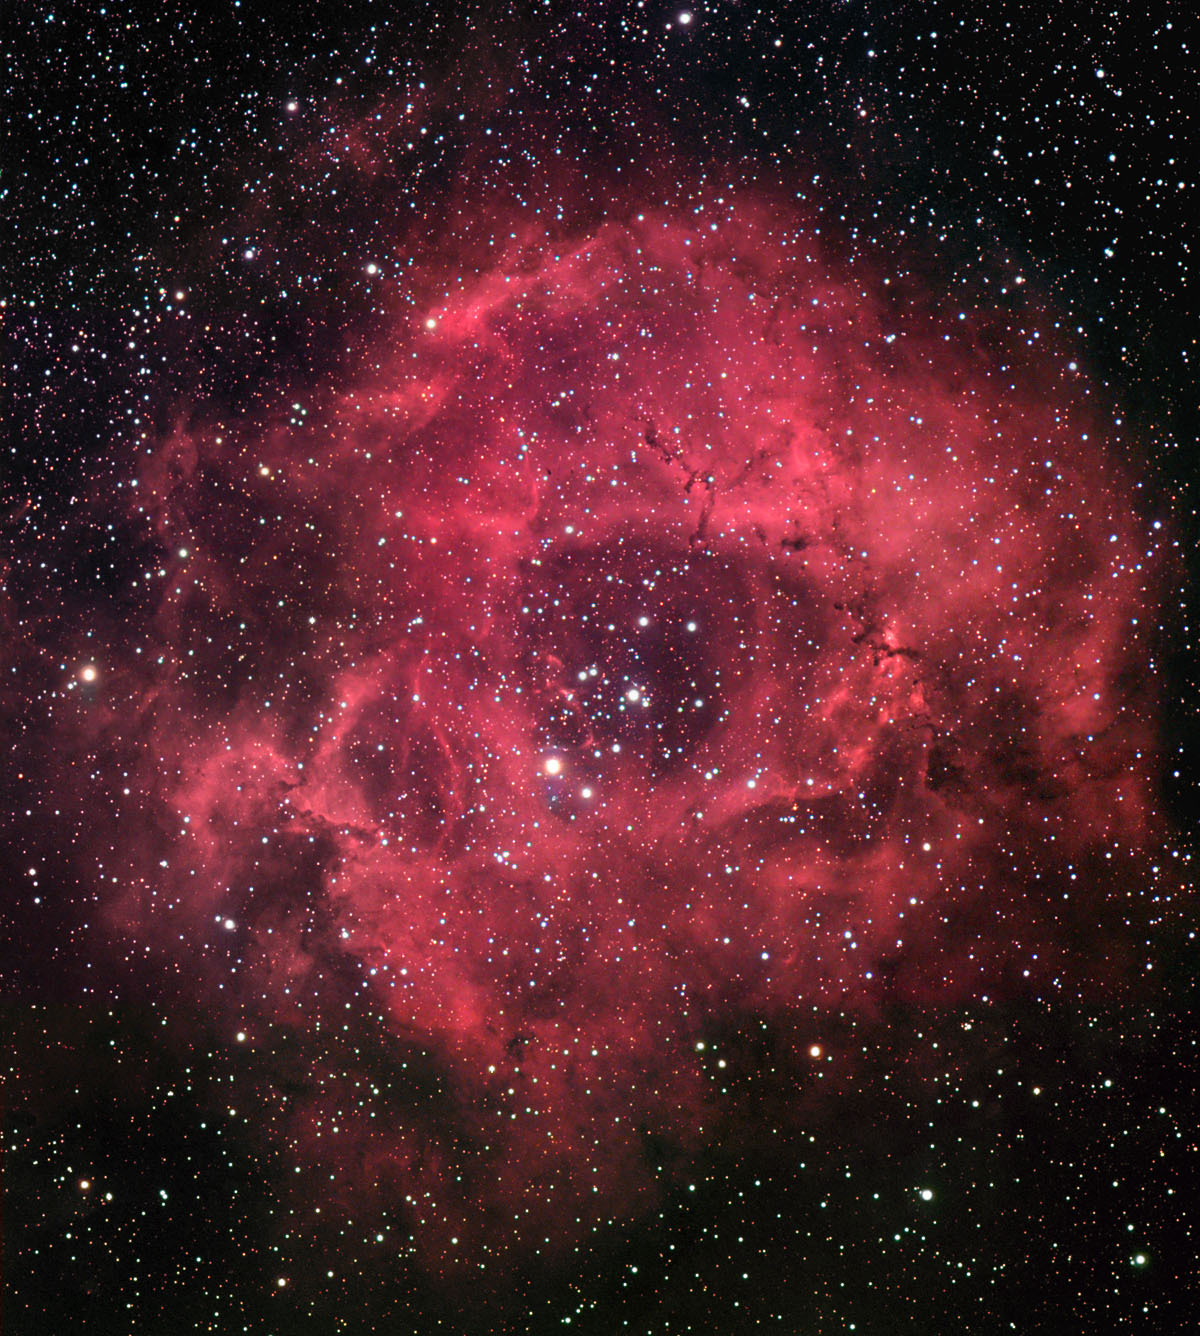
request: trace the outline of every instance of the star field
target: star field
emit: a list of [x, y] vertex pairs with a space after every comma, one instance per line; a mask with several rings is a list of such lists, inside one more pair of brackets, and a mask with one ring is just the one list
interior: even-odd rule
[[3, 484], [4, 1003], [11, 1041], [1, 1072], [5, 1331], [258, 1333], [1180, 1331], [1191, 1307], [1196, 1114], [1192, 830], [1195, 769], [1193, 165], [1188, 25], [1100, 9], [661, 6], [257, 9], [236, 3], [214, 11], [84, 5], [22, 11], [4, 74], [13, 104], [4, 313], [7, 438]]

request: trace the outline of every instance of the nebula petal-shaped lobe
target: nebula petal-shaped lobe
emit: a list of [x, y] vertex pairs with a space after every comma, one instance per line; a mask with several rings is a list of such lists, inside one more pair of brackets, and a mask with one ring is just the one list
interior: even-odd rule
[[181, 558], [157, 619], [164, 678], [146, 715], [143, 758], [173, 846], [161, 869], [153, 841], [129, 841], [131, 885], [156, 880], [163, 894], [113, 902], [123, 928], [169, 951], [181, 936], [237, 943], [192, 962], [204, 987], [250, 1031], [298, 1037], [348, 1026], [371, 1036], [290, 1103], [276, 1134], [307, 1161], [334, 1164], [347, 1202], [367, 1197], [413, 1223], [413, 1246], [432, 1268], [568, 1245], [596, 1219], [637, 1215], [659, 1192], [661, 1148], [691, 1155], [735, 1113], [715, 1107], [703, 1055], [713, 1032], [752, 1015], [776, 1026], [801, 1090], [812, 1015], [971, 997], [1027, 976], [1075, 971], [1079, 987], [1096, 983], [1096, 961], [1050, 901], [1070, 894], [1076, 868], [1145, 846], [1154, 833], [1152, 713], [1139, 628], [1154, 591], [1152, 547], [1106, 450], [1103, 414], [1036, 314], [962, 312], [912, 276], [853, 262], [791, 205], [743, 193], [699, 211], [626, 212], [551, 242], [496, 214], [495, 233], [511, 239], [474, 278], [441, 274], [443, 299], [397, 310], [390, 333], [337, 385], [283, 385], [284, 412], [226, 425], [189, 424], [157, 448], [141, 482], [164, 540]]

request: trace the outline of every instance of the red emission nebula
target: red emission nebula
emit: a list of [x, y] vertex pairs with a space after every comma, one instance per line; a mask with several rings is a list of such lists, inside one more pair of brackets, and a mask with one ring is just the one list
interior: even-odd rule
[[[341, 374], [285, 385], [256, 413], [216, 422], [199, 408], [144, 455], [135, 496], [170, 555], [147, 654], [159, 667], [131, 733], [150, 807], [115, 831], [109, 925], [173, 971], [260, 1076], [251, 1122], [297, 1172], [295, 1210], [305, 1232], [387, 1210], [407, 1253], [432, 1274], [493, 1269], [568, 1250], [598, 1222], [644, 1217], [705, 1150], [799, 1122], [854, 1057], [845, 1026], [1039, 986], [1100, 991], [1130, 970], [1113, 889], [1157, 839], [1154, 711], [1142, 627], [1153, 622], [1155, 537], [1111, 451], [1115, 422], [1046, 315], [1009, 280], [1007, 311], [962, 311], [927, 278], [849, 258], [800, 204], [742, 188], [694, 207], [621, 211], [553, 238], [496, 208], [488, 261], [469, 274], [425, 262], [423, 301], [396, 304], [387, 329]], [[750, 1024], [770, 1029], [776, 1097], [740, 1100], [738, 1035]]]

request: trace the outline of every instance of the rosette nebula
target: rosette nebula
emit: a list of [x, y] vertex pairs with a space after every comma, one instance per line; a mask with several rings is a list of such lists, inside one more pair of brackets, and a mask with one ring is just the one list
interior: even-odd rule
[[[182, 1332], [700, 1335], [1142, 1329], [1173, 1255], [1192, 1260], [1175, 1184], [1185, 1150], [1185, 854], [1171, 825], [1184, 751], [1162, 722], [1184, 670], [1170, 644], [1181, 544], [1153, 410], [1132, 408], [1126, 349], [1031, 242], [1015, 259], [984, 202], [949, 209], [915, 178], [861, 75], [836, 126], [793, 129], [795, 104], [848, 77], [791, 52], [812, 79], [772, 118], [722, 47], [693, 78], [728, 95], [722, 121], [671, 108], [671, 59], [701, 59], [708, 30], [777, 53], [785, 41], [732, 9], [665, 16], [603, 6], [585, 41], [583, 18], [476, 29], [466, 58], [406, 30], [389, 67], [364, 27], [361, 88], [316, 41], [326, 95], [280, 94], [244, 144], [214, 132], [203, 198], [114, 211], [106, 243], [122, 264], [66, 314], [15, 302], [13, 322], [46, 363], [10, 362], [25, 378], [0, 604], [11, 884], [1, 967], [37, 1005], [20, 1019], [5, 1106], [6, 1252], [17, 1278], [6, 1331]], [[181, 95], [181, 152], [204, 138], [195, 89]]]
[[502, 240], [468, 280], [425, 263], [423, 302], [398, 305], [349, 367], [318, 382], [274, 385], [256, 411], [217, 421], [197, 407], [148, 447], [132, 503], [168, 552], [144, 654], [155, 665], [133, 733], [131, 784], [154, 800], [114, 835], [110, 927], [190, 981], [257, 1075], [251, 1121], [296, 1167], [290, 1243], [368, 1217], [385, 1221], [390, 1252], [435, 1282], [490, 1278], [568, 1255], [599, 1224], [636, 1223], [731, 1140], [784, 1136], [837, 1109], [824, 1094], [862, 1055], [851, 1032], [912, 1007], [946, 1008], [1038, 988], [1098, 993], [1126, 970], [1113, 912], [1080, 884], [1123, 883], [1155, 836], [1153, 703], [1145, 674], [1156, 543], [1108, 446], [1116, 428], [1064, 350], [1050, 314], [963, 314], [928, 278], [853, 261], [799, 202], [732, 186], [689, 208], [623, 209], [551, 236], [497, 210], [485, 230]]
[[1194, 1326], [1196, 1105], [1194, 830], [1197, 731], [1195, 284], [1194, 61], [1185, 24], [1081, 6], [600, 4], [152, 5], [12, 6], [0, 333], [5, 444], [0, 456], [0, 986], [7, 1059], [0, 1064], [0, 1325], [6, 1336], [929, 1336], [1189, 1331]]

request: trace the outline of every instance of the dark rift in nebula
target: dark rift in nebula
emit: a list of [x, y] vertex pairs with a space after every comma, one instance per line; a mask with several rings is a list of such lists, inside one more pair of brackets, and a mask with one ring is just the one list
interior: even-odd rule
[[116, 879], [105, 904], [109, 924], [187, 979], [209, 1014], [261, 1067], [262, 1135], [323, 1175], [330, 1227], [370, 1200], [410, 1222], [430, 1269], [499, 1264], [569, 1247], [600, 1219], [633, 1219], [658, 1201], [674, 1165], [734, 1134], [754, 1136], [763, 1105], [714, 1098], [713, 1065], [753, 1061], [732, 1039], [751, 1022], [771, 1037], [775, 1120], [807, 1116], [818, 1099], [817, 1062], [841, 1061], [833, 1018], [955, 1003], [1036, 983], [1100, 991], [1124, 969], [1119, 913], [1105, 899], [1129, 857], [1156, 840], [1154, 704], [1145, 671], [1155, 598], [1154, 535], [1112, 450], [1113, 414], [1074, 363], [1065, 339], [1014, 279], [995, 312], [964, 311], [919, 267], [852, 260], [809, 206], [747, 185], [687, 209], [625, 198], [553, 236], [486, 202], [471, 226], [496, 238], [486, 261], [464, 276], [453, 237], [425, 248], [417, 291], [339, 374], [272, 385], [255, 411], [220, 415], [195, 404], [147, 453], [135, 496], [171, 555], [148, 651], [161, 670], [128, 741], [158, 810], [114, 830]]

